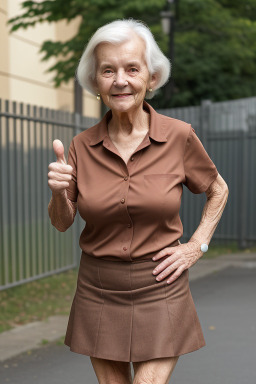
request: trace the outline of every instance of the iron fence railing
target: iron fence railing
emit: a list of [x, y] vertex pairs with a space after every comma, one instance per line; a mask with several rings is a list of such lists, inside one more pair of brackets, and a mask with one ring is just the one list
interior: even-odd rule
[[72, 137], [95, 123], [97, 119], [89, 119], [76, 114], [35, 107], [20, 105], [14, 102], [0, 101], [0, 205], [1, 209], [0, 216], [0, 289], [8, 288], [26, 282], [75, 267], [79, 256], [78, 234], [82, 229], [84, 223], [78, 214], [72, 227], [64, 233], [59, 232], [51, 225], [48, 213], [48, 205], [51, 195], [47, 180], [49, 162], [56, 161], [52, 146], [53, 140], [58, 138], [63, 142], [67, 159], [67, 153]]
[[[256, 97], [229, 101], [212, 103], [211, 101], [206, 100], [199, 106], [161, 110], [157, 112], [191, 123], [196, 132], [221, 175], [227, 183], [229, 188], [229, 195], [227, 204], [213, 237], [212, 242], [236, 242], [241, 249], [256, 243], [256, 205], [255, 199], [256, 185]], [[181, 210], [181, 217], [184, 224], [184, 232], [183, 237], [186, 241], [190, 238], [201, 218], [201, 209], [206, 198], [205, 194], [199, 195], [194, 195], [184, 188]]]

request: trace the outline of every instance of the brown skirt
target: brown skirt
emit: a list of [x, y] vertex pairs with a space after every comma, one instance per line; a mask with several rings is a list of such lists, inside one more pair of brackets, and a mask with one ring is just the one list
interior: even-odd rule
[[78, 277], [77, 288], [72, 305], [65, 339], [64, 343], [74, 352], [94, 357], [118, 361], [133, 362], [144, 361], [156, 358], [177, 356], [197, 350], [206, 345], [189, 286], [189, 273], [186, 269], [179, 278], [170, 285], [166, 283], [167, 278], [157, 283], [156, 276], [152, 275], [153, 270], [163, 259], [156, 261], [149, 259], [138, 260], [129, 262], [125, 261], [110, 261], [89, 256], [82, 252]]

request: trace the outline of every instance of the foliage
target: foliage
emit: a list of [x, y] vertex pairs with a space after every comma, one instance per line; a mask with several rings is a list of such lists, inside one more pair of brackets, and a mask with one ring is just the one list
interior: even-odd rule
[[[202, 99], [210, 99], [214, 101], [219, 101], [252, 96], [256, 94], [255, 82], [256, 78], [256, 22], [241, 16], [236, 10], [236, 5], [233, 1], [199, 0], [187, 0], [180, 3], [180, 18], [175, 38], [175, 59], [172, 73], [175, 83], [175, 94], [172, 106], [189, 105], [195, 105], [200, 103]], [[254, 6], [256, 16], [255, 0]]]
[[[179, 0], [179, 18], [176, 22], [174, 60], [172, 68], [172, 76], [174, 83], [174, 95], [171, 102], [166, 98], [163, 89], [150, 103], [155, 107], [169, 107], [199, 104], [202, 99], [210, 99], [216, 101], [252, 96], [256, 95], [256, 0], [183, 0]], [[23, 14], [9, 20], [12, 32], [22, 28], [27, 28], [43, 22], [56, 22], [64, 19], [68, 22], [79, 17], [79, 27], [76, 35], [70, 40], [63, 42], [44, 41], [40, 50], [44, 53], [43, 61], [53, 57], [57, 58], [56, 64], [48, 69], [56, 74], [54, 79], [56, 87], [74, 77], [75, 70], [85, 44], [98, 27], [117, 18], [133, 18], [142, 20], [149, 25], [162, 50], [167, 54], [168, 46], [168, 37], [164, 36], [161, 30], [160, 19], [160, 12], [165, 6], [166, 0], [149, 0], [145, 1], [129, 0], [124, 1], [118, 0], [47, 0], [43, 1], [24, 1], [22, 4]]]
[[159, 13], [164, 4], [164, 0], [149, 0], [142, 2], [135, 0], [131, 0], [124, 2], [120, 0], [56, 0], [52, 1], [46, 0], [41, 2], [33, 1], [24, 1], [22, 4], [23, 13], [20, 15], [9, 20], [12, 32], [22, 28], [27, 28], [43, 22], [56, 22], [65, 19], [68, 23], [79, 16], [79, 27], [76, 35], [72, 38], [64, 42], [58, 41], [45, 41], [42, 45], [40, 52], [44, 54], [43, 59], [44, 61], [54, 57], [58, 58], [57, 63], [49, 68], [49, 71], [54, 71], [56, 74], [54, 81], [57, 87], [63, 82], [65, 82], [74, 77], [75, 70], [84, 48], [85, 44], [96, 30], [101, 26], [116, 19], [128, 18], [143, 19], [144, 22], [152, 26], [152, 31], [158, 40], [164, 40], [163, 34], [159, 22]]

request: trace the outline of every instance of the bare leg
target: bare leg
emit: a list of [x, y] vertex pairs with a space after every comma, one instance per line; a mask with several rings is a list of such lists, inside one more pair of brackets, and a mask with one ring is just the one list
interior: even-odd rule
[[140, 383], [149, 384], [168, 384], [172, 373], [174, 369], [179, 357], [177, 356], [175, 357], [159, 358], [146, 361], [138, 362], [133, 362], [134, 374], [134, 379], [133, 384], [142, 384]]
[[92, 357], [90, 357], [91, 361], [93, 367], [98, 380], [99, 384], [132, 384], [131, 366], [129, 362], [116, 361], [112, 360], [103, 359]]

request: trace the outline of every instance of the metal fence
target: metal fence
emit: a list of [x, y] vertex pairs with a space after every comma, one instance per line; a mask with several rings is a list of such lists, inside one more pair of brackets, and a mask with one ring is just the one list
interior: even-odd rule
[[65, 233], [61, 233], [52, 226], [48, 215], [48, 206], [51, 196], [51, 192], [48, 186], [48, 164], [56, 160], [52, 145], [54, 139], [60, 139], [64, 144], [66, 159], [69, 146], [73, 136], [96, 123], [96, 119], [91, 119], [75, 114], [30, 106], [7, 101], [0, 101], [0, 210], [0, 290], [7, 288], [42, 277], [73, 268], [77, 265], [79, 250], [78, 239], [84, 225], [83, 220], [77, 215], [75, 222]]
[[[48, 164], [56, 159], [51, 145], [54, 139], [60, 139], [64, 144], [66, 159], [68, 149], [73, 136], [96, 123], [96, 119], [85, 118], [77, 114], [29, 106], [0, 100], [0, 252], [0, 290], [39, 278], [76, 267], [80, 256], [79, 237], [85, 223], [78, 214], [73, 225], [64, 233], [59, 232], [51, 225], [47, 208], [52, 195], [47, 183]], [[220, 103], [203, 102], [201, 106], [163, 110], [158, 112], [191, 123], [218, 170], [229, 186], [229, 199], [221, 220], [214, 234], [213, 242], [235, 241], [243, 248], [256, 242], [255, 194], [256, 174], [254, 170], [256, 163], [256, 97]], [[194, 195], [184, 188], [181, 209], [181, 217], [184, 227], [183, 241], [187, 241], [199, 225], [206, 194]]]
[[[229, 190], [228, 202], [212, 239], [213, 243], [236, 242], [241, 249], [256, 243], [256, 203], [255, 199], [256, 187], [256, 97], [229, 101], [212, 103], [206, 100], [199, 106], [172, 109], [168, 110], [159, 110], [160, 113], [191, 123], [209, 155], [215, 164], [220, 174], [228, 184]], [[184, 231], [183, 238], [187, 241], [192, 235], [200, 221], [203, 205], [206, 199], [205, 194], [199, 195], [193, 195], [184, 187], [181, 209], [181, 218], [184, 225]]]

